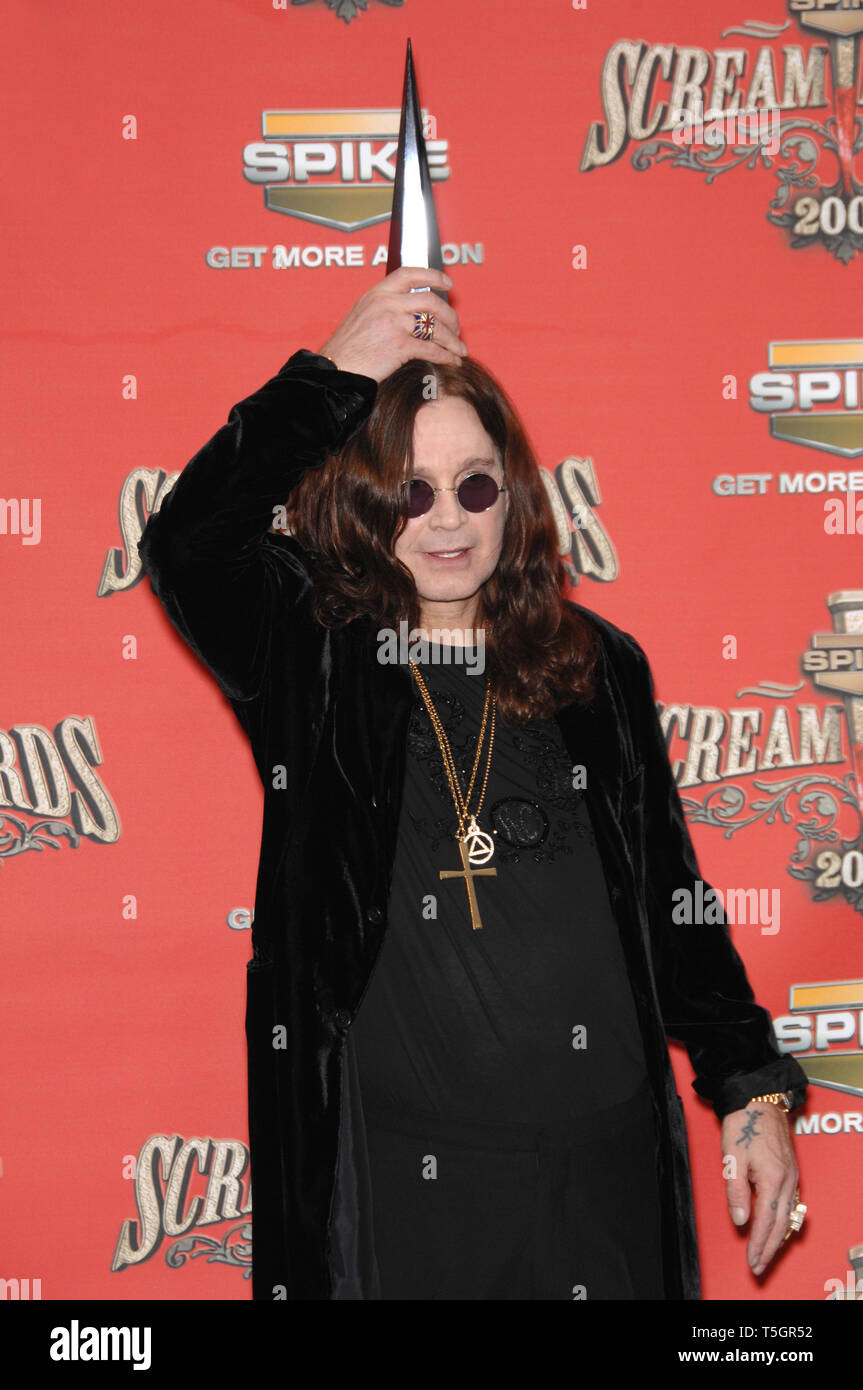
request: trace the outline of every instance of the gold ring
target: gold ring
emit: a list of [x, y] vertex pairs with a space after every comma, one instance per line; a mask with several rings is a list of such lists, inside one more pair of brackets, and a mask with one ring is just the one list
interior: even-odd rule
[[789, 1239], [792, 1234], [797, 1233], [801, 1230], [807, 1211], [807, 1206], [799, 1201], [800, 1194], [799, 1188], [795, 1190], [793, 1199], [794, 1205], [789, 1214], [789, 1226], [783, 1238], [783, 1242]]
[[422, 311], [413, 313], [415, 322], [411, 335], [418, 339], [429, 340], [433, 338], [435, 325], [435, 315], [429, 311]]

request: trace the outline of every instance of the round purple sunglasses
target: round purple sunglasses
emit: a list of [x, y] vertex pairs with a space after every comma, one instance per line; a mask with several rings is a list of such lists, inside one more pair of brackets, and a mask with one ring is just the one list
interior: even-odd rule
[[461, 482], [457, 488], [434, 488], [425, 480], [417, 478], [405, 481], [401, 487], [408, 487], [407, 502], [407, 514], [412, 518], [419, 517], [430, 510], [438, 493], [444, 491], [455, 491], [461, 506], [469, 512], [479, 513], [489, 509], [497, 501], [499, 493], [505, 491], [507, 487], [499, 485], [493, 477], [482, 471], [470, 475]]

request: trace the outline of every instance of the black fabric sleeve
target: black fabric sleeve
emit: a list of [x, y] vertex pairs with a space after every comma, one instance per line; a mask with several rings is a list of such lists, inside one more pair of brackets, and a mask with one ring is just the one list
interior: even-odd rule
[[711, 887], [701, 876], [656, 708], [654, 681], [646, 654], [630, 634], [626, 634], [634, 650], [632, 702], [635, 740], [644, 763], [644, 812], [647, 893], [650, 933], [663, 1022], [668, 1035], [684, 1043], [695, 1073], [694, 1089], [711, 1102], [718, 1118], [744, 1106], [756, 1094], [791, 1090], [795, 1107], [806, 1099], [807, 1077], [797, 1060], [779, 1052], [769, 1012], [757, 1004], [741, 958], [730, 939], [726, 912], [720, 911], [721, 922], [698, 924], [674, 923], [672, 892], [682, 888], [694, 894], [696, 880], [701, 879], [707, 899]]
[[275, 511], [309, 470], [343, 447], [367, 418], [376, 398], [377, 384], [372, 378], [339, 371], [329, 359], [301, 348], [261, 389], [231, 407], [227, 422], [189, 462], [146, 525], [138, 545], [143, 567], [171, 622], [212, 673], [223, 692], [232, 700], [249, 701], [259, 693], [268, 663], [276, 611], [295, 601], [309, 581], [296, 546], [270, 530]]

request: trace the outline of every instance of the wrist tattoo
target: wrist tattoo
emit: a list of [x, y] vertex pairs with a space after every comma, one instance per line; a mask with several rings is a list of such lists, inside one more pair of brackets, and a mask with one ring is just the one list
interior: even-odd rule
[[737, 1144], [742, 1144], [748, 1148], [753, 1138], [762, 1133], [755, 1128], [755, 1121], [761, 1116], [763, 1112], [756, 1110], [747, 1110], [746, 1113], [749, 1118], [743, 1126], [740, 1137], [736, 1141]]

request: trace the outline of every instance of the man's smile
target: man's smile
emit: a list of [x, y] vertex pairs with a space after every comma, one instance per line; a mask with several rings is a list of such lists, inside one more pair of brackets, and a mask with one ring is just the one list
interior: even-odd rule
[[471, 553], [473, 547], [464, 547], [459, 549], [451, 550], [427, 551], [423, 552], [424, 557], [443, 562], [453, 562], [468, 557]]

